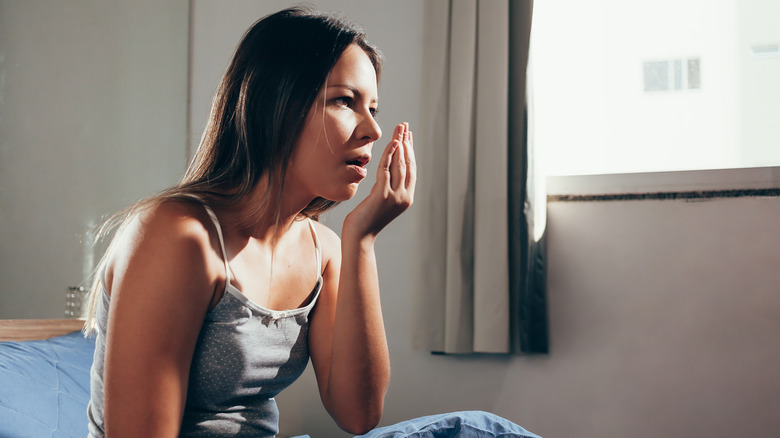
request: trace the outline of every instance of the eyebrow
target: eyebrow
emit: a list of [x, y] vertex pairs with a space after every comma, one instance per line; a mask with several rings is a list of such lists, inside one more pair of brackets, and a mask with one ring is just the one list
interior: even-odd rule
[[[354, 94], [358, 96], [363, 96], [363, 94], [356, 88], [352, 86], [344, 84], [331, 84], [333, 85], [328, 85], [327, 88], [332, 88], [336, 87], [341, 88], [345, 88], [349, 90]], [[372, 100], [371, 98], [371, 103], [378, 103], [378, 99], [377, 98], [373, 98]]]

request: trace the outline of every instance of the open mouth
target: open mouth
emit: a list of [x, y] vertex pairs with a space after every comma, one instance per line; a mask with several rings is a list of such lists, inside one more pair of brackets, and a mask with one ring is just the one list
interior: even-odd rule
[[354, 165], [360, 167], [365, 167], [368, 163], [370, 161], [370, 157], [366, 156], [362, 156], [353, 160], [347, 161], [348, 166], [349, 165]]
[[367, 155], [362, 155], [346, 162], [349, 168], [354, 174], [355, 178], [353, 182], [358, 182], [367, 176], [368, 172], [366, 166], [370, 160], [370, 155], [366, 154]]

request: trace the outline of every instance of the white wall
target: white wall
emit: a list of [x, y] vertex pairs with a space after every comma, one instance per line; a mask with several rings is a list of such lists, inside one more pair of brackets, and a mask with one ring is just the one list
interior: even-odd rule
[[738, 198], [704, 202], [652, 201], [574, 204], [554, 203], [549, 206], [549, 287], [552, 329], [552, 351], [547, 371], [552, 371], [543, 400], [537, 400], [559, 414], [557, 419], [547, 417], [539, 429], [551, 436], [574, 436], [579, 426], [585, 429], [580, 436], [618, 437], [623, 436], [773, 436], [780, 422], [775, 414], [780, 406], [780, 382], [772, 364], [780, 361], [780, 346], [775, 339], [780, 327], [780, 274], [776, 269], [780, 260], [780, 226], [775, 219], [780, 211], [779, 198]]
[[0, 318], [62, 318], [65, 310], [65, 292], [68, 286], [80, 284], [90, 269], [89, 260], [93, 250], [83, 241], [88, 228], [109, 214], [139, 198], [176, 182], [184, 169], [186, 148], [188, 8], [187, 0], [116, 2], [94, 0], [50, 1], [0, 0]]

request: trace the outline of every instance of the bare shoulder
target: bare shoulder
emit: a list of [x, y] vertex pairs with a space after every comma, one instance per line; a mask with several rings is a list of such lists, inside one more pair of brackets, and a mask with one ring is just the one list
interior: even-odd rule
[[209, 238], [209, 229], [213, 227], [204, 207], [196, 203], [178, 200], [167, 200], [156, 204], [139, 213], [136, 219], [144, 232], [170, 234], [174, 237]]
[[210, 241], [210, 235], [209, 228], [213, 228], [213, 225], [209, 226], [210, 221], [204, 208], [194, 203], [174, 200], [158, 202], [140, 211], [130, 218], [118, 239], [119, 248], [115, 255], [127, 254], [141, 245], [145, 247], [165, 247], [186, 245], [196, 243], [207, 245]]
[[110, 278], [117, 274], [121, 274], [131, 267], [152, 259], [172, 275], [186, 271], [202, 271], [212, 277], [216, 274], [213, 258], [220, 258], [214, 246], [218, 240], [215, 227], [202, 205], [192, 202], [173, 200], [159, 202], [142, 210], [135, 215], [120, 232], [110, 257], [106, 274], [107, 283], [111, 284]]

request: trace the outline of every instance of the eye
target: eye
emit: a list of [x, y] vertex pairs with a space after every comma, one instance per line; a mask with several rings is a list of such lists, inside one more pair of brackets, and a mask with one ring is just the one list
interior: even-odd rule
[[369, 108], [369, 111], [373, 118], [376, 119], [378, 118], [379, 110], [378, 108]]
[[346, 107], [350, 107], [352, 104], [353, 100], [351, 97], [347, 96], [340, 96], [342, 97], [337, 97], [333, 99], [332, 98], [332, 103], [338, 106]]

